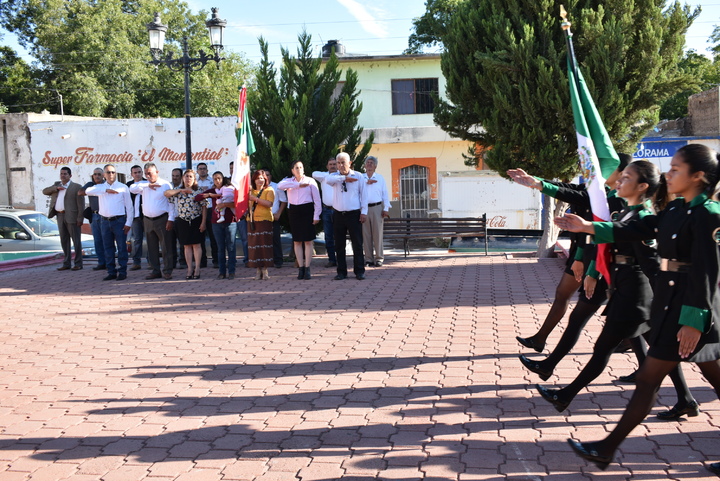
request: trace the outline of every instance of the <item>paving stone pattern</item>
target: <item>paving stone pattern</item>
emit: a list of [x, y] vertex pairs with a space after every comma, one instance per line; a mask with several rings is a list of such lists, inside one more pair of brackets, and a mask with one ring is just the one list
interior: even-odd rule
[[[601, 438], [620, 416], [633, 387], [616, 383], [617, 377], [634, 371], [635, 361], [631, 354], [615, 354], [606, 372], [578, 396], [568, 412], [560, 414], [536, 395], [533, 386], [540, 379], [523, 369], [516, 356], [523, 351], [513, 337], [534, 333], [549, 309], [562, 268], [561, 260], [507, 259], [501, 255], [421, 255], [406, 259], [392, 256], [383, 268], [368, 269], [366, 280], [333, 281], [333, 270], [314, 266], [312, 281], [297, 281], [294, 268], [272, 269], [270, 281], [253, 281], [254, 269], [241, 269], [234, 281], [218, 281], [208, 268], [200, 281], [187, 281], [179, 270], [172, 281], [144, 281], [145, 270], [130, 273], [127, 282], [101, 282], [104, 272], [57, 272], [52, 265], [0, 274], [0, 340], [0, 480], [204, 481], [209, 480], [441, 480], [716, 479], [702, 465], [720, 459], [720, 403], [694, 367], [685, 365], [686, 376], [702, 408], [701, 416], [679, 423], [663, 423], [651, 417], [633, 432], [618, 454], [619, 463], [602, 472], [573, 455], [564, 441], [569, 436], [588, 441]], [[587, 360], [602, 320], [595, 316], [574, 351], [546, 384], [568, 384]], [[666, 382], [654, 412], [675, 402], [673, 388]], [[554, 347], [562, 332], [558, 328], [548, 343]]]

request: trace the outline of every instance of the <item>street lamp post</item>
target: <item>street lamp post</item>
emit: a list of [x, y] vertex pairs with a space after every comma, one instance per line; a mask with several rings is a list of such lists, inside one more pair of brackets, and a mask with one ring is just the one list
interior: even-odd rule
[[223, 49], [223, 33], [227, 22], [219, 18], [217, 8], [212, 8], [212, 18], [206, 22], [210, 35], [211, 47], [215, 55], [208, 55], [203, 50], [199, 50], [199, 57], [195, 58], [189, 56], [187, 39], [185, 35], [182, 40], [183, 52], [182, 57], [173, 59], [173, 52], [169, 53], [163, 57], [163, 51], [165, 36], [168, 27], [161, 22], [159, 13], [156, 13], [154, 21], [147, 24], [150, 41], [150, 49], [152, 60], [148, 62], [156, 66], [163, 64], [172, 70], [184, 72], [185, 117], [186, 131], [186, 169], [192, 169], [191, 134], [190, 81], [190, 72], [201, 70], [209, 62], [214, 60], [217, 64], [225, 58], [219, 57]]

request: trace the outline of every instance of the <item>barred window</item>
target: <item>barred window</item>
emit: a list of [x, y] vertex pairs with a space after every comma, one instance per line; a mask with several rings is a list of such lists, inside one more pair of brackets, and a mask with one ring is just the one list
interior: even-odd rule
[[437, 94], [439, 90], [438, 83], [438, 78], [425, 78], [421, 79], [411, 79], [391, 80], [392, 98], [392, 115], [417, 114], [423, 114], [432, 113], [434, 108], [433, 93]]

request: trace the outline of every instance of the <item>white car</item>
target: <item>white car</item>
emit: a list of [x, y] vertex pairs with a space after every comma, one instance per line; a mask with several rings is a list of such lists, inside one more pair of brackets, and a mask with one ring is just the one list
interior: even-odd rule
[[[37, 251], [62, 252], [61, 241], [56, 220], [48, 218], [44, 213], [30, 210], [16, 209], [9, 207], [0, 207], [0, 252], [16, 252]], [[96, 256], [92, 235], [81, 234], [84, 256]]]

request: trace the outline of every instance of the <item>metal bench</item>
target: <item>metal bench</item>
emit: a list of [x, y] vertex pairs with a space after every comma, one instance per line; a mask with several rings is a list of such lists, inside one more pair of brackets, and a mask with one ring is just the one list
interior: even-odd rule
[[409, 239], [425, 239], [463, 237], [481, 238], [484, 242], [485, 254], [488, 255], [487, 219], [485, 213], [481, 216], [476, 218], [388, 218], [384, 220], [383, 235], [385, 240], [402, 240], [406, 258], [409, 254]]

